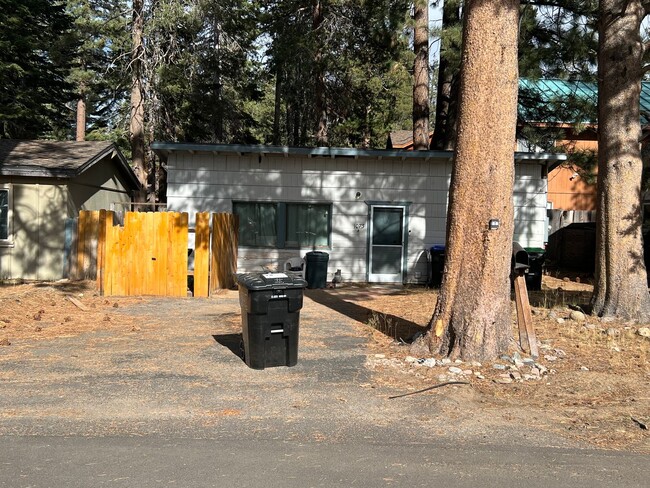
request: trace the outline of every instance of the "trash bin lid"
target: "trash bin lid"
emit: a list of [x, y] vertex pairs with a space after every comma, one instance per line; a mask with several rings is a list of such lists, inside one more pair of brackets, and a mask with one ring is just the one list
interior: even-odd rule
[[444, 252], [445, 250], [445, 245], [432, 245], [430, 249], [431, 252]]
[[325, 262], [329, 261], [329, 254], [323, 251], [311, 251], [306, 253], [306, 261], [309, 262]]
[[298, 277], [288, 275], [284, 273], [251, 273], [249, 274], [237, 274], [237, 283], [246, 288], [253, 291], [260, 290], [287, 289], [300, 288], [304, 288], [307, 286], [307, 282], [303, 279]]

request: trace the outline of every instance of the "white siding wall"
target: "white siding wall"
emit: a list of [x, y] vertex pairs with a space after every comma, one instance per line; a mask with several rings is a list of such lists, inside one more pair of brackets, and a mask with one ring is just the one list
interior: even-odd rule
[[[232, 212], [232, 201], [332, 202], [332, 248], [324, 250], [330, 254], [328, 279], [337, 269], [341, 269], [345, 281], [366, 282], [368, 206], [365, 202], [410, 202], [408, 226], [407, 282], [424, 282], [427, 274], [425, 249], [434, 244], [445, 244], [447, 198], [452, 164], [446, 159], [425, 161], [413, 160], [335, 158], [285, 156], [220, 154], [180, 151], [168, 155], [168, 210], [188, 212], [192, 223], [196, 212]], [[528, 164], [525, 169], [517, 165], [516, 222], [516, 238], [524, 245], [542, 246], [544, 220], [546, 204], [546, 181], [541, 179], [540, 165]], [[312, 248], [275, 250], [241, 248], [239, 255], [238, 269], [242, 272], [260, 271], [265, 267], [281, 267], [287, 257], [302, 256]], [[364, 224], [363, 230], [355, 230], [355, 224]], [[529, 202], [536, 208], [521, 207]], [[360, 200], [354, 199], [357, 192], [361, 193]], [[532, 189], [540, 193], [531, 195]]]
[[520, 163], [515, 165], [515, 177], [513, 197], [514, 207], [514, 240], [524, 247], [534, 247], [543, 248], [546, 237], [547, 217], [546, 213], [548, 182], [542, 175], [544, 169], [541, 165], [532, 163]]

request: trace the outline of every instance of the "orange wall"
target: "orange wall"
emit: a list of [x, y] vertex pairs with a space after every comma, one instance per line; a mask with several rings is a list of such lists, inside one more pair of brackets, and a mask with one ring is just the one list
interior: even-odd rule
[[[550, 172], [548, 178], [548, 201], [553, 203], [553, 209], [572, 210], [596, 210], [596, 203], [597, 189], [595, 184], [589, 184], [584, 182], [573, 167], [564, 167], [560, 166]], [[587, 137], [584, 139], [559, 140], [556, 145], [565, 148], [567, 152], [576, 151], [597, 151], [598, 147], [598, 141]]]
[[553, 203], [553, 209], [572, 210], [596, 210], [596, 184], [586, 184], [573, 168], [560, 166], [549, 172], [548, 179], [548, 201]]

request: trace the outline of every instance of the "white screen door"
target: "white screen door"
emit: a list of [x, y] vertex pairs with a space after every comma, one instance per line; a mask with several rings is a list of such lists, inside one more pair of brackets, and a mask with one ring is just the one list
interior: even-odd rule
[[382, 283], [403, 283], [403, 265], [404, 251], [405, 207], [373, 205], [370, 210], [369, 255], [368, 267], [369, 271], [369, 282]]

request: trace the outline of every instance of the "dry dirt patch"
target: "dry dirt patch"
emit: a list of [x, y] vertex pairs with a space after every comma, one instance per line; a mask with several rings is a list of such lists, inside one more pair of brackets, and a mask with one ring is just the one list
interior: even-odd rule
[[[396, 290], [392, 293], [360, 294], [354, 304], [368, 310], [368, 324], [378, 330], [374, 335], [375, 370], [381, 370], [380, 380], [411, 392], [448, 381], [458, 380], [470, 382], [474, 392], [461, 407], [469, 417], [484, 412], [524, 429], [528, 426], [540, 427], [602, 448], [627, 449], [650, 452], [650, 433], [642, 425], [650, 426], [650, 340], [637, 334], [638, 324], [607, 322], [588, 316], [584, 323], [569, 319], [572, 310], [588, 302], [592, 289], [591, 284], [581, 281], [545, 277], [543, 291], [531, 293], [536, 333], [542, 347], [538, 362], [549, 371], [538, 380], [515, 380], [506, 384], [498, 383], [509, 371], [494, 369], [494, 364], [454, 364], [432, 367], [420, 363], [426, 358], [417, 358], [420, 362], [410, 362], [408, 346], [403, 344], [417, 330], [424, 330], [437, 300], [437, 291], [418, 288]], [[516, 318], [513, 313], [513, 340], [510, 356], [517, 351], [526, 358], [516, 345]], [[449, 368], [454, 366], [472, 373], [462, 375], [449, 374]], [[494, 362], [512, 368], [512, 362], [507, 359]], [[421, 394], [447, 395], [441, 389]], [[353, 299], [354, 291], [347, 291], [348, 299]]]

